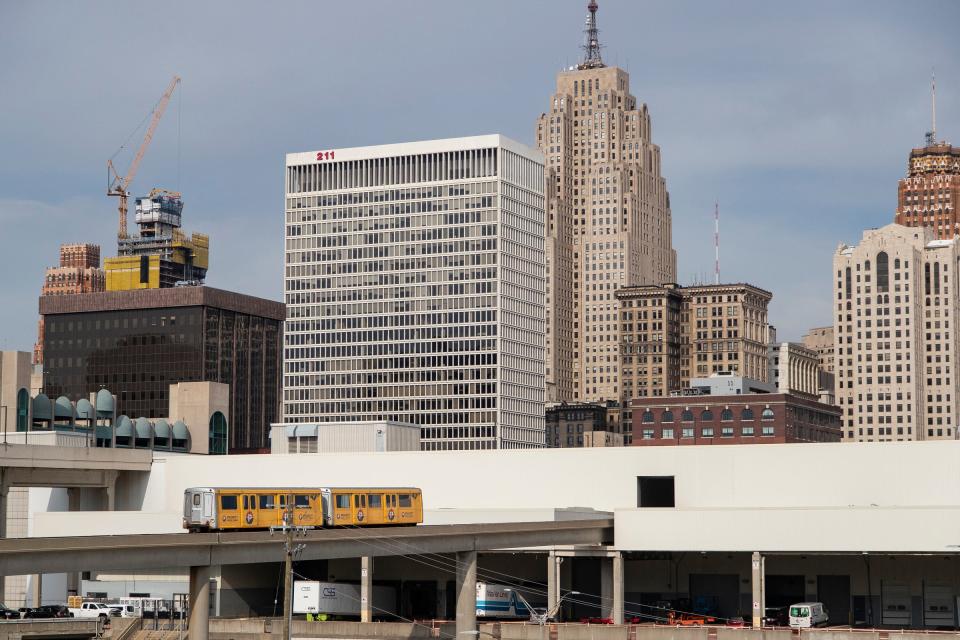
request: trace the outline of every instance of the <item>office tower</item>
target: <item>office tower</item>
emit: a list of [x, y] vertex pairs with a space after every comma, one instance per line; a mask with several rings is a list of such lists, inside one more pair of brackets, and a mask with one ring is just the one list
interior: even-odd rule
[[40, 298], [40, 312], [46, 324], [44, 393], [52, 399], [62, 395], [75, 402], [99, 387], [108, 388], [117, 395], [117, 412], [135, 418], [181, 417], [168, 415], [171, 385], [180, 382], [215, 382], [229, 385], [228, 439], [230, 453], [268, 449], [269, 424], [278, 421], [282, 333], [285, 310], [281, 303], [206, 287], [192, 286]]
[[420, 425], [425, 450], [537, 447], [544, 445], [544, 172], [541, 154], [498, 135], [287, 154], [286, 163], [286, 245], [285, 292], [288, 311], [284, 340], [283, 417], [285, 423], [389, 420]]
[[[100, 246], [93, 244], [62, 244], [60, 248], [59, 266], [46, 269], [41, 296], [65, 295], [103, 291], [105, 287], [104, 271], [100, 267]], [[34, 364], [43, 364], [44, 323], [42, 317], [38, 323], [38, 339], [34, 347], [33, 358]]]
[[814, 327], [801, 337], [802, 343], [807, 347], [817, 352], [819, 360], [819, 394], [821, 401], [830, 404], [835, 404], [834, 345], [834, 330], [832, 325], [823, 327]]
[[183, 203], [180, 194], [154, 188], [147, 197], [136, 198], [136, 211], [135, 220], [139, 227], [139, 234], [131, 237], [121, 236], [118, 240], [118, 256], [105, 259], [106, 287], [108, 291], [167, 288], [175, 286], [179, 283], [203, 284], [209, 264], [209, 238], [206, 234], [194, 233], [189, 238], [182, 228], [182, 215]]
[[914, 228], [893, 224], [864, 232], [860, 245], [839, 247], [833, 258], [836, 396], [843, 413], [844, 440], [871, 441], [954, 439], [958, 416], [956, 367], [958, 352], [958, 284], [956, 271], [960, 256], [957, 239], [938, 240], [930, 227]]
[[[631, 400], [647, 396], [662, 397], [689, 386], [691, 379], [704, 377], [716, 373], [728, 373], [764, 383], [769, 382], [767, 351], [769, 329], [767, 309], [773, 294], [752, 285], [741, 283], [683, 287], [673, 284], [626, 287], [617, 291], [616, 296], [620, 303], [619, 322], [621, 333], [621, 349], [620, 374], [623, 381], [621, 404], [628, 409]], [[625, 411], [621, 422], [625, 443], [629, 445], [633, 425], [629, 411]]]
[[597, 2], [589, 2], [583, 59], [578, 65], [559, 73], [549, 112], [542, 114], [537, 122], [537, 142], [546, 159], [548, 175], [547, 286], [547, 385], [554, 401], [620, 399], [617, 315], [620, 306], [614, 292], [623, 287], [647, 284], [657, 285], [676, 281], [676, 258], [671, 239], [670, 197], [660, 170], [660, 148], [652, 142], [650, 115], [645, 104], [639, 104], [630, 91], [630, 78], [626, 71], [603, 63], [597, 32]]

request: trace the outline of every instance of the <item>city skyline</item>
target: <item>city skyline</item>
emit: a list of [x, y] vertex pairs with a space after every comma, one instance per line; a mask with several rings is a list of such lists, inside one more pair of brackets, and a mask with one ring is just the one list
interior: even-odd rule
[[[1, 235], [0, 254], [19, 277], [4, 287], [13, 304], [0, 311], [0, 347], [27, 350], [35, 337], [34, 319], [21, 308], [35, 304], [36, 291], [61, 242], [101, 243], [104, 257], [115, 255], [115, 206], [104, 193], [103, 164], [146, 114], [172, 72], [184, 76], [181, 96], [173, 101], [131, 195], [144, 195], [154, 186], [181, 189], [192, 227], [217, 231], [219, 251], [210, 269], [209, 284], [276, 299], [282, 294], [282, 176], [276, 168], [285, 151], [500, 133], [535, 146], [534, 120], [543, 110], [557, 71], [580, 60], [584, 2], [422, 4], [417, 12], [383, 3], [321, 9], [303, 3], [271, 14], [253, 6], [227, 13], [216, 7], [129, 8], [111, 4], [63, 8], [54, 14], [29, 5], [0, 7], [0, 17], [13, 28], [0, 50], [23, 63], [0, 71], [5, 87], [19, 87], [0, 108], [0, 128], [8, 151], [0, 161], [0, 224], [18, 231]], [[922, 17], [898, 5], [804, 5], [801, 14], [788, 16], [756, 2], [729, 9], [603, 1], [599, 11], [604, 60], [631, 73], [632, 93], [649, 108], [670, 191], [680, 283], [713, 279], [713, 200], [721, 201], [721, 281], [747, 281], [774, 292], [770, 318], [783, 339], [798, 339], [809, 327], [830, 324], [830, 258], [839, 242], [856, 242], [863, 228], [888, 224], [896, 207], [896, 186], [911, 148], [920, 146], [929, 123], [929, 71], [938, 67], [938, 136], [957, 143], [959, 90], [948, 61], [959, 59], [960, 46], [948, 36], [960, 8], [948, 3], [935, 4]], [[516, 47], [458, 49], [464, 23]], [[142, 24], [178, 24], [161, 32], [165, 47], [144, 47]], [[923, 37], [926, 47], [910, 48], [889, 45]], [[386, 64], [383, 50], [403, 51]], [[413, 26], [407, 31], [390, 29], [406, 20]], [[339, 28], [316, 30], [318, 20]], [[827, 6], [832, 20], [820, 26]]]

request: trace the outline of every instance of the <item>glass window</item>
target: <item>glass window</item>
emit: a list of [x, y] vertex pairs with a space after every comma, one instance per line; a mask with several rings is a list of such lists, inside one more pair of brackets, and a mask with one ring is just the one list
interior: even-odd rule
[[654, 419], [653, 412], [648, 409], [643, 413], [642, 418], [642, 423], [653, 423]]
[[662, 413], [661, 422], [666, 423], [671, 423], [674, 421], [674, 417], [672, 411], [666, 410]]
[[685, 438], [693, 438], [695, 433], [694, 428], [683, 428], [682, 431], [682, 437]]
[[248, 511], [249, 507], [249, 498], [246, 494], [243, 497], [243, 509]]
[[745, 421], [754, 420], [754, 412], [749, 408], [744, 408], [741, 413], [741, 420]]
[[294, 502], [295, 508], [309, 508], [310, 505], [309, 496], [305, 494], [298, 494], [294, 496]]
[[345, 494], [337, 494], [335, 502], [336, 502], [336, 508], [341, 509], [349, 509], [350, 503], [349, 499], [349, 495]]
[[368, 494], [368, 504], [370, 508], [381, 508], [382, 504], [382, 495], [378, 494]]
[[729, 408], [722, 410], [721, 415], [721, 421], [733, 421], [733, 412]]
[[412, 507], [412, 499], [410, 494], [399, 494], [399, 507]]
[[734, 433], [733, 427], [723, 427], [721, 431], [721, 434], [723, 438], [733, 437]]
[[220, 503], [221, 509], [228, 510], [235, 510], [237, 507], [237, 495], [221, 495], [220, 499]]
[[774, 413], [771, 408], [765, 408], [762, 412], [761, 416], [761, 420], [772, 420], [775, 418]]
[[774, 436], [774, 427], [772, 426], [763, 426], [762, 429], [762, 436]]
[[877, 254], [876, 262], [877, 280], [877, 288], [878, 292], [886, 292], [888, 289], [889, 275], [888, 264], [889, 264], [887, 252], [881, 252]]
[[209, 430], [209, 454], [214, 455], [225, 455], [227, 452], [227, 422], [223, 412], [217, 411], [210, 417]]
[[274, 502], [274, 495], [259, 495], [259, 509], [273, 509], [275, 505]]
[[654, 430], [652, 429], [643, 429], [642, 434], [642, 439], [647, 440], [653, 439], [654, 437]]
[[701, 415], [701, 421], [705, 422], [714, 420], [714, 417], [712, 411], [706, 408]]
[[193, 497], [193, 505], [196, 506], [200, 506], [201, 500], [201, 498], [200, 494], [194, 494]]
[[754, 427], [752, 426], [743, 426], [742, 429], [742, 435], [745, 436], [753, 436], [754, 434]]
[[702, 430], [702, 436], [705, 437], [713, 437], [714, 435], [714, 429], [711, 427], [704, 427]]
[[674, 428], [663, 428], [662, 431], [662, 439], [674, 439]]
[[682, 413], [681, 420], [684, 422], [694, 422], [694, 417], [692, 410], [684, 410]]

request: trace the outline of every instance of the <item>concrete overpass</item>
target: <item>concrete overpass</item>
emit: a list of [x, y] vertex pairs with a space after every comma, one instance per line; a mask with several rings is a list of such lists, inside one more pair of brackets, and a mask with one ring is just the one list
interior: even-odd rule
[[[190, 636], [192, 640], [206, 640], [209, 620], [209, 584], [212, 566], [280, 561], [284, 558], [282, 538], [267, 532], [210, 533], [8, 539], [0, 540], [0, 570], [5, 574], [70, 572], [88, 569], [139, 570], [185, 565], [190, 567]], [[551, 545], [610, 545], [613, 540], [613, 518], [567, 521], [423, 526], [404, 528], [334, 529], [309, 531], [296, 539], [305, 546], [298, 559], [311, 560], [361, 557], [369, 564], [372, 557], [415, 554], [455, 553], [458, 567], [456, 574], [456, 624], [458, 633], [476, 630], [476, 610], [477, 552]], [[361, 587], [372, 593], [373, 571], [366, 571]], [[611, 578], [615, 583], [618, 573], [615, 569]], [[622, 588], [615, 587], [612, 592], [622, 594]], [[618, 607], [622, 618], [622, 597]]]

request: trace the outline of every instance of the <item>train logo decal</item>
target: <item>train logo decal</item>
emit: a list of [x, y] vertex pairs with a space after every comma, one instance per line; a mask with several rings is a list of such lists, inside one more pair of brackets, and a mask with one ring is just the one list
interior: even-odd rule
[[387, 514], [388, 520], [393, 521], [395, 518], [395, 513], [393, 509], [390, 509]]
[[356, 516], [358, 521], [363, 521], [364, 517], [364, 514], [362, 510], [358, 510]]
[[253, 523], [254, 517], [252, 511], [248, 511], [245, 516], [245, 520], [248, 525]]

